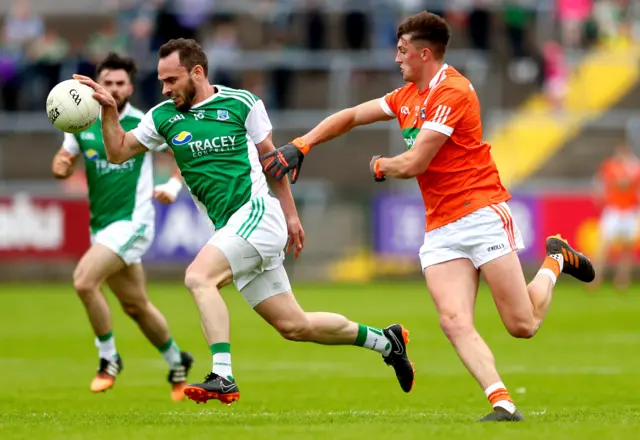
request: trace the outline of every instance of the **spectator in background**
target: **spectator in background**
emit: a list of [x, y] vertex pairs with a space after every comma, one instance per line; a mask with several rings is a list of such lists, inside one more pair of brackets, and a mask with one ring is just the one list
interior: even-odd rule
[[526, 57], [530, 55], [529, 51], [526, 46], [526, 31], [534, 16], [533, 6], [531, 1], [523, 0], [506, 0], [502, 12], [502, 17], [505, 24], [512, 57], [518, 59]]
[[398, 19], [398, 9], [397, 0], [369, 0], [370, 10], [369, 16], [371, 21], [371, 44], [373, 49], [384, 49], [391, 48], [395, 49], [397, 43], [396, 32], [396, 23]]
[[418, 10], [425, 9], [430, 12], [438, 15], [444, 17], [447, 11], [452, 5], [452, 3], [456, 3], [458, 0], [421, 0], [421, 4]]
[[365, 50], [369, 44], [370, 25], [368, 16], [365, 12], [356, 8], [361, 2], [351, 0], [348, 4], [352, 6], [343, 17], [343, 26], [344, 38], [347, 50]]
[[491, 0], [473, 0], [468, 16], [467, 23], [468, 35], [473, 49], [488, 52], [490, 49], [490, 35], [491, 21], [492, 21], [490, 8]]
[[529, 35], [535, 15], [535, 0], [506, 0], [502, 6], [501, 15], [505, 28], [509, 46], [508, 77], [515, 84], [531, 84], [537, 81], [542, 87], [544, 83], [544, 62], [537, 47], [529, 43]]
[[[405, 17], [404, 16], [413, 14], [419, 12], [424, 9], [427, 9], [431, 12], [432, 9], [434, 9], [432, 4], [428, 4], [430, 0], [396, 0], [398, 7], [400, 11], [401, 19]], [[438, 1], [443, 1], [441, 0], [435, 0]]]
[[565, 62], [563, 46], [555, 41], [549, 41], [544, 44], [543, 49], [544, 77], [544, 88], [545, 94], [549, 103], [553, 109], [558, 111], [563, 110], [566, 96], [568, 75], [568, 70]]
[[129, 41], [128, 35], [118, 33], [117, 22], [113, 19], [108, 19], [97, 32], [90, 36], [87, 43], [84, 48], [84, 58], [79, 64], [77, 73], [92, 77], [95, 75], [95, 70], [98, 63], [106, 57], [108, 53], [113, 52], [123, 55], [127, 53]]
[[209, 71], [210, 79], [213, 83], [234, 88], [238, 88], [240, 85], [234, 70], [224, 68], [228, 65], [231, 64], [240, 57], [240, 47], [238, 37], [238, 27], [232, 18], [226, 18], [218, 21], [214, 21], [213, 25], [208, 26], [209, 30], [204, 36], [202, 45], [209, 61]]
[[[32, 65], [34, 76], [42, 80], [47, 94], [60, 80], [60, 75], [63, 63], [69, 54], [69, 43], [59, 35], [58, 31], [54, 28], [48, 27], [44, 35], [35, 41], [29, 48], [28, 55]], [[42, 98], [41, 102], [45, 101]]]
[[609, 40], [616, 38], [618, 35], [618, 24], [619, 17], [616, 3], [612, 0], [595, 0], [593, 17], [596, 24], [600, 39]]
[[28, 0], [15, 0], [11, 12], [7, 15], [4, 25], [4, 40], [5, 44], [12, 48], [24, 50], [34, 41], [39, 38], [44, 34], [44, 22], [42, 18], [32, 14]]
[[292, 19], [294, 11], [299, 4], [300, 0], [256, 0], [256, 7], [252, 12], [262, 19], [266, 26], [266, 31], [277, 31], [277, 32], [289, 30], [292, 23]]
[[[292, 29], [294, 2], [298, 0], [273, 0], [270, 2], [263, 2], [269, 6], [264, 15], [266, 18], [265, 23], [266, 49], [275, 52], [286, 52], [295, 48], [292, 42]], [[281, 109], [290, 107], [291, 88], [293, 79], [293, 71], [288, 62], [282, 62], [267, 73], [268, 77], [267, 81], [268, 87], [263, 95], [268, 100], [267, 108]]]
[[628, 0], [596, 0], [593, 7], [593, 17], [597, 27], [600, 40], [610, 44], [614, 44], [624, 39], [630, 38], [632, 34], [632, 24], [629, 19], [631, 18], [632, 6]]
[[0, 96], [3, 110], [12, 111], [18, 110], [19, 90], [21, 56], [21, 52], [4, 43], [1, 39], [2, 44], [0, 46]]
[[585, 22], [589, 19], [592, 12], [593, 0], [556, 0], [557, 16], [561, 27], [562, 43], [565, 47], [573, 49], [578, 49], [582, 44], [585, 31]]
[[306, 31], [306, 49], [311, 50], [323, 50], [327, 48], [326, 34], [327, 29], [324, 16], [321, 9], [320, 1], [316, 0], [306, 0], [305, 9], [303, 15], [304, 28]]
[[198, 39], [198, 31], [200, 27], [209, 20], [214, 9], [214, 4], [213, 0], [164, 0], [158, 9], [155, 26], [156, 32], [153, 43], [155, 51], [163, 44], [171, 39], [182, 38], [187, 38]]
[[28, 61], [25, 56], [32, 43], [41, 38], [44, 32], [44, 20], [40, 17], [32, 14], [29, 2], [25, 0], [17, 0], [13, 2], [11, 11], [5, 18], [2, 39], [2, 47], [0, 51], [0, 84], [2, 92], [3, 109], [11, 111], [20, 110], [20, 90], [25, 81], [24, 75], [28, 68]]
[[177, 18], [177, 22], [180, 28], [184, 38], [189, 38], [198, 39], [198, 33], [200, 28], [204, 27], [206, 23], [210, 21], [215, 2], [212, 0], [173, 0], [173, 11]]
[[147, 109], [155, 106], [159, 99], [160, 91], [158, 87], [157, 72], [157, 56], [152, 49], [152, 39], [154, 32], [154, 16], [150, 13], [140, 13], [131, 23], [129, 33], [131, 37], [129, 48], [129, 55], [136, 60], [139, 70], [138, 77], [136, 84], [140, 93], [135, 94], [133, 100], [139, 100], [138, 106]]
[[103, 0], [103, 4], [107, 4], [111, 10], [116, 11], [117, 15], [117, 26], [120, 33], [128, 34], [135, 21], [142, 17], [151, 18], [155, 18], [155, 14], [162, 4], [164, 4], [165, 0]]
[[627, 17], [629, 21], [630, 25], [630, 31], [632, 36], [635, 41], [640, 42], [640, 2], [631, 0], [627, 12]]

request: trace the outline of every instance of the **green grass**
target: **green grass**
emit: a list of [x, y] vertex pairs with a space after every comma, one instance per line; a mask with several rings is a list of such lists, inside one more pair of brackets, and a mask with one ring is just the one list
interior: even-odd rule
[[[325, 347], [284, 341], [252, 312], [232, 287], [223, 291], [232, 315], [232, 352], [234, 371], [242, 393], [241, 400], [230, 407], [214, 402], [199, 406], [190, 401], [171, 403], [164, 361], [110, 297], [117, 345], [126, 365], [113, 390], [96, 396], [87, 389], [97, 366], [97, 351], [83, 309], [69, 285], [0, 285], [0, 439], [173, 439], [180, 438], [293, 439], [417, 438], [469, 439], [488, 434], [495, 438], [540, 439], [636, 439], [640, 430], [640, 288], [623, 296], [606, 289], [594, 296], [562, 279], [544, 327], [533, 340], [513, 340], [503, 328], [487, 290], [482, 290], [478, 303], [477, 326], [493, 350], [504, 380], [528, 420], [521, 424], [483, 425], [473, 422], [491, 409], [482, 391], [471, 378], [440, 331], [434, 309], [423, 284], [383, 283], [367, 286], [298, 286], [298, 300], [307, 310], [327, 310], [343, 313], [354, 320], [379, 327], [400, 321], [412, 331], [409, 352], [418, 372], [416, 385], [410, 395], [401, 392], [391, 368], [384, 365], [378, 354], [354, 347]], [[191, 379], [201, 380], [211, 367], [211, 358], [200, 329], [197, 311], [182, 285], [150, 285], [152, 299], [165, 314], [178, 343], [197, 358]]]

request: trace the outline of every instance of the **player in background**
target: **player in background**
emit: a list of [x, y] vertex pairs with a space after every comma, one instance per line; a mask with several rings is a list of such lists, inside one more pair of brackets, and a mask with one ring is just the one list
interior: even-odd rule
[[208, 60], [200, 45], [193, 40], [177, 39], [168, 42], [159, 49], [158, 76], [163, 86], [163, 94], [169, 98], [149, 111], [134, 130], [126, 133], [119, 121], [116, 101], [106, 89], [89, 78], [77, 75], [73, 77], [96, 90], [95, 97], [102, 105], [102, 130], [109, 162], [122, 163], [168, 144], [173, 151], [185, 182], [196, 204], [207, 213], [216, 231], [185, 272], [185, 283], [199, 310], [203, 331], [212, 355], [212, 369], [203, 382], [188, 386], [185, 391], [188, 397], [198, 402], [216, 399], [229, 404], [239, 399], [240, 395], [232, 370], [228, 308], [220, 294], [221, 288], [233, 282], [251, 307], [286, 339], [330, 345], [355, 345], [380, 353], [387, 364], [392, 365], [403, 390], [409, 393], [414, 381], [414, 370], [406, 354], [407, 331], [398, 323], [382, 329], [355, 323], [338, 314], [303, 311], [293, 295], [287, 274], [283, 266], [284, 250], [288, 236], [296, 258], [304, 246], [304, 232], [299, 219], [288, 181], [270, 182], [275, 198], [270, 193], [258, 156], [275, 150], [271, 137], [272, 127], [262, 100], [250, 92], [210, 84], [208, 78]]
[[[84, 305], [94, 332], [100, 360], [98, 371], [91, 384], [92, 392], [105, 391], [114, 386], [116, 376], [123, 370], [123, 361], [116, 348], [109, 307], [101, 289], [105, 282], [118, 299], [123, 309], [138, 325], [146, 337], [161, 353], [169, 368], [168, 380], [172, 386], [171, 396], [174, 401], [183, 400], [188, 372], [193, 362], [191, 355], [181, 351], [171, 335], [165, 317], [149, 300], [141, 258], [150, 246], [154, 237], [153, 178], [152, 153], [138, 156], [116, 166], [108, 162], [102, 136], [101, 123], [97, 122], [80, 134], [65, 133], [63, 145], [53, 159], [52, 170], [55, 177], [65, 179], [73, 173], [79, 157], [84, 157], [90, 210], [91, 246], [78, 263], [73, 275], [74, 287]], [[133, 92], [132, 82], [136, 67], [133, 60], [110, 53], [96, 68], [96, 79], [113, 99], [115, 116], [126, 131], [137, 127], [144, 114], [129, 103], [129, 98]], [[156, 197], [164, 203], [173, 202], [179, 190], [179, 173], [174, 173], [172, 180], [156, 189]]]
[[292, 182], [298, 177], [302, 160], [313, 147], [348, 132], [356, 126], [397, 118], [408, 150], [394, 157], [373, 156], [370, 166], [375, 181], [380, 182], [388, 177], [404, 179], [417, 178], [426, 209], [426, 230], [424, 243], [420, 251], [421, 266], [438, 313], [441, 327], [464, 364], [483, 389], [494, 410], [481, 421], [518, 421], [523, 419], [497, 371], [493, 354], [474, 327], [474, 307], [478, 290], [480, 271], [484, 275], [504, 324], [511, 335], [518, 338], [529, 338], [536, 334], [549, 308], [555, 283], [562, 271], [588, 283], [594, 277], [593, 269], [588, 259], [572, 248], [558, 236], [547, 238], [546, 245], [548, 256], [532, 282], [527, 285], [516, 250], [523, 249], [522, 237], [507, 205], [510, 195], [502, 185], [488, 145], [481, 140], [482, 132], [479, 100], [470, 82], [456, 70], [444, 62], [445, 51], [450, 38], [450, 30], [446, 22], [438, 16], [425, 11], [408, 18], [399, 26], [396, 61], [407, 84], [385, 96], [339, 112], [327, 118], [305, 135], [263, 157], [266, 172], [280, 179], [292, 171]]
[[598, 205], [602, 210], [600, 222], [600, 238], [598, 242], [599, 246], [595, 260], [597, 269], [594, 290], [600, 287], [604, 271], [609, 254], [615, 244], [620, 245], [620, 254], [616, 266], [616, 273], [614, 279], [614, 286], [620, 290], [626, 290], [629, 286], [634, 247], [637, 237], [639, 207], [640, 201], [640, 160], [634, 153], [628, 143], [620, 143], [615, 149], [612, 155], [603, 161], [596, 175], [596, 200]]

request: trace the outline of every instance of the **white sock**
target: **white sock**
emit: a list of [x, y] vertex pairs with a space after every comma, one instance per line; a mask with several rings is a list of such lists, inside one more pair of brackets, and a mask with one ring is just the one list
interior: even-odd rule
[[231, 357], [230, 353], [217, 353], [213, 355], [213, 363], [212, 372], [220, 376], [228, 379], [232, 379], [233, 377], [231, 361]]
[[118, 356], [115, 344], [115, 337], [111, 334], [109, 338], [103, 341], [100, 341], [97, 336], [95, 339], [95, 345], [99, 351], [99, 357], [102, 359], [113, 360], [117, 359]]
[[391, 350], [391, 344], [382, 331], [382, 330], [364, 325], [360, 324], [358, 326], [358, 335], [354, 345], [361, 346], [370, 349], [379, 353], [385, 357], [388, 356]]
[[[538, 274], [542, 274], [548, 276], [551, 280], [553, 285], [555, 285], [557, 281], [557, 277], [553, 270], [546, 267], [542, 267], [538, 272]], [[562, 273], [564, 261], [562, 254], [553, 254], [548, 256], [557, 261], [559, 265], [559, 272]]]
[[550, 278], [553, 285], [555, 285], [557, 281], [557, 278], [555, 274], [551, 269], [545, 268], [541, 268], [538, 272], [539, 275], [545, 275]]
[[181, 352], [179, 347], [173, 339], [172, 337], [163, 347], [158, 347], [163, 357], [171, 370], [181, 365], [182, 361], [182, 357]]
[[[492, 405], [494, 409], [498, 407], [503, 409], [507, 411], [512, 414], [516, 411], [516, 407], [514, 403], [507, 399], [503, 399], [497, 401]], [[489, 386], [485, 391], [485, 394], [491, 402], [490, 396], [495, 392], [501, 390], [505, 393], [508, 394], [504, 383], [501, 381]]]

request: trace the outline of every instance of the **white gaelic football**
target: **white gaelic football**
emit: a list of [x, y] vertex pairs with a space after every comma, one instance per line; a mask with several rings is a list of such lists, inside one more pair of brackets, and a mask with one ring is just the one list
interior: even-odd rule
[[56, 128], [68, 133], [78, 133], [85, 130], [95, 123], [99, 116], [100, 108], [100, 104], [93, 97], [94, 91], [88, 86], [81, 84], [78, 80], [70, 79], [59, 83], [51, 90], [47, 98], [46, 105], [47, 114], [49, 119]]

